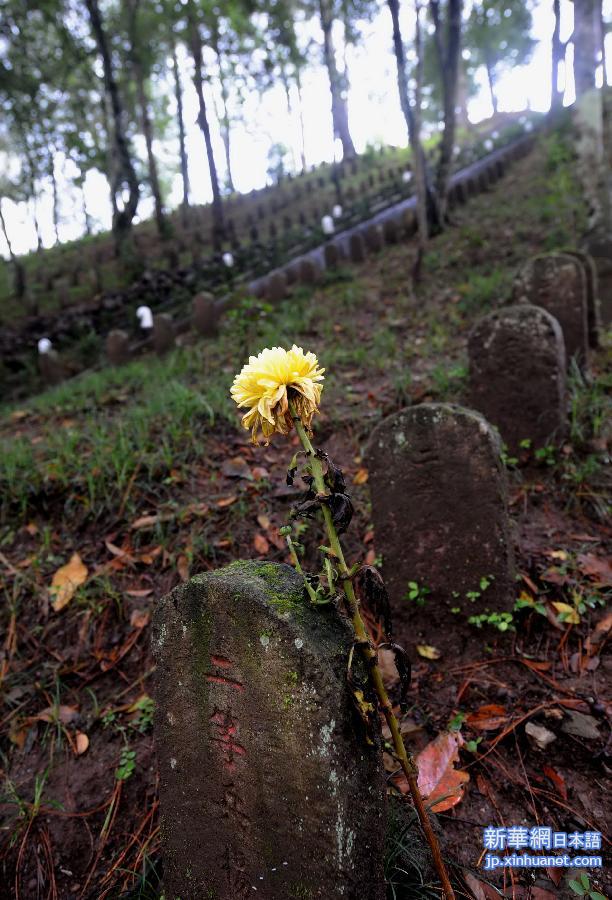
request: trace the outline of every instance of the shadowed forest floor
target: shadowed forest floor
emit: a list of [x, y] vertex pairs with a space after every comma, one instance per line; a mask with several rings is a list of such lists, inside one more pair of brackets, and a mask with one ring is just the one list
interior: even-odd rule
[[[478, 317], [508, 298], [515, 271], [529, 255], [577, 244], [585, 226], [569, 155], [560, 137], [547, 136], [492, 189], [456, 211], [449, 231], [432, 241], [418, 292], [409, 287], [415, 244], [397, 244], [365, 263], [330, 272], [316, 289], [299, 289], [277, 309], [251, 301], [225, 319], [220, 337], [178, 349], [162, 360], [152, 357], [73, 380], [4, 413], [0, 421], [2, 517], [0, 531], [0, 567], [5, 588], [0, 622], [5, 641], [0, 663], [4, 710], [0, 725], [4, 787], [1, 842], [3, 897], [49, 898], [157, 897], [158, 836], [156, 771], [151, 729], [153, 710], [149, 622], [155, 600], [189, 575], [247, 557], [286, 561], [287, 553], [276, 529], [284, 523], [297, 490], [284, 486], [290, 448], [282, 441], [254, 449], [229, 400], [229, 385], [248, 355], [266, 346], [298, 344], [315, 352], [328, 374], [315, 437], [348, 474], [356, 511], [346, 542], [349, 559], [375, 562], [380, 552], [371, 526], [367, 474], [361, 459], [365, 442], [380, 418], [412, 402], [466, 400], [467, 332]], [[610, 747], [604, 695], [606, 663], [602, 653], [612, 622], [602, 605], [612, 583], [612, 531], [606, 519], [605, 393], [611, 381], [609, 341], [593, 358], [589, 377], [571, 373], [571, 435], [562, 449], [542, 448], [508, 464], [522, 604], [507, 631], [452, 622], [433, 644], [440, 656], [429, 661], [408, 645], [414, 676], [403, 730], [416, 751], [450, 727], [464, 736], [459, 765], [470, 775], [462, 802], [440, 816], [446, 856], [476, 873], [482, 849], [483, 826], [547, 823], [559, 830], [604, 830], [611, 813], [605, 806]], [[493, 877], [509, 898], [572, 896], [559, 869]], [[87, 569], [87, 579], [63, 609], [53, 610], [48, 591], [53, 574], [77, 552]], [[479, 651], [469, 660], [454, 653], [454, 632], [460, 627], [474, 630]], [[524, 734], [527, 720], [549, 728], [557, 737], [544, 754]], [[315, 564], [320, 535], [314, 522], [302, 534], [307, 563]], [[463, 896], [500, 896], [490, 887], [477, 887], [468, 877]], [[438, 896], [433, 886], [418, 886], [397, 897]], [[591, 886], [606, 889], [594, 876]]]

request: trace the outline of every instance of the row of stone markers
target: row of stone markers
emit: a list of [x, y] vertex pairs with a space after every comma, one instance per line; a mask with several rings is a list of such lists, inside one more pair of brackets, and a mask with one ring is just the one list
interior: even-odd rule
[[[408, 649], [416, 643], [436, 644], [454, 623], [454, 653], [460, 656], [470, 638], [470, 630], [465, 628], [467, 617], [493, 617], [499, 628], [512, 611], [515, 599], [515, 574], [502, 441], [513, 455], [527, 440], [534, 449], [561, 442], [567, 431], [566, 373], [570, 363], [585, 368], [590, 348], [598, 344], [599, 303], [597, 269], [587, 254], [564, 252], [535, 257], [518, 273], [510, 303], [481, 318], [468, 337], [470, 409], [444, 404], [425, 404], [409, 408], [385, 419], [373, 432], [366, 455], [377, 547], [384, 548], [383, 575], [389, 591], [396, 639]], [[421, 605], [406, 601], [408, 582], [417, 584]], [[454, 654], [447, 646], [445, 656]]]
[[[383, 898], [385, 889], [382, 863], [387, 814], [378, 730], [368, 740], [351, 704], [345, 673], [351, 638], [337, 617], [321, 613], [305, 601], [301, 578], [288, 566], [248, 561], [196, 577], [167, 596], [157, 609], [153, 642], [157, 660], [157, 736], [160, 767], [165, 890], [170, 897], [267, 898]], [[478, 322], [469, 337], [471, 399], [481, 412], [447, 404], [424, 404], [405, 409], [378, 424], [365, 450], [377, 547], [384, 548], [383, 570], [390, 597], [395, 639], [407, 647], [445, 643], [445, 663], [458, 660], [471, 640], [467, 617], [495, 617], [499, 628], [514, 606], [516, 587], [512, 529], [508, 512], [507, 479], [497, 425], [508, 444], [530, 438], [536, 445], [561, 438], [567, 358], [585, 366], [589, 346], [597, 342], [598, 289], [596, 271], [587, 257], [563, 253], [536, 257], [518, 274], [512, 302]], [[422, 606], [406, 599], [409, 581], [420, 587]], [[352, 680], [365, 681], [365, 673], [357, 669]]]
[[[414, 202], [409, 200], [379, 214], [371, 221], [342, 232], [314, 250], [297, 258], [266, 276], [251, 282], [244, 289], [254, 296], [276, 304], [289, 296], [295, 284], [314, 285], [321, 279], [326, 269], [332, 269], [345, 262], [361, 263], [371, 254], [379, 253], [386, 244], [391, 245], [413, 237], [417, 229]], [[191, 314], [188, 318], [174, 318], [168, 313], [153, 314], [149, 307], [141, 306], [137, 311], [142, 337], [134, 342], [125, 329], [113, 329], [107, 336], [105, 344], [106, 356], [111, 365], [122, 365], [143, 350], [153, 349], [158, 354], [165, 354], [175, 346], [177, 339], [191, 328], [202, 337], [213, 337], [217, 334], [221, 315], [232, 303], [229, 297], [216, 299], [212, 293], [200, 292], [193, 298]], [[531, 140], [523, 140], [500, 150], [484, 165], [478, 165], [454, 178], [448, 201], [451, 208], [467, 203], [469, 199], [488, 189], [504, 175], [508, 165], [524, 156], [531, 147]], [[39, 367], [46, 383], [55, 384], [67, 375], [57, 351], [43, 338], [45, 349], [41, 350], [39, 341]]]

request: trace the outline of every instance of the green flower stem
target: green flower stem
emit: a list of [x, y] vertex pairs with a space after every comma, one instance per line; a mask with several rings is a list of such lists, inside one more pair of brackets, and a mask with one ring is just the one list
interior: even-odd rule
[[298, 555], [290, 535], [286, 533], [285, 537], [289, 551], [291, 556], [292, 562], [296, 570], [302, 577], [311, 601], [315, 604], [319, 602], [315, 591], [309, 582], [304, 573], [299, 560]]
[[[376, 652], [371, 643], [359, 610], [359, 604], [329, 507], [324, 502], [321, 507], [330, 546], [336, 558], [342, 585], [357, 643], [366, 663], [380, 707], [390, 729], [396, 754], [407, 781], [418, 817], [432, 853], [433, 861], [447, 899], [451, 900], [455, 898], [441, 853], [439, 844], [418, 786], [418, 766], [405, 745], [400, 727], [385, 687]], [[328, 493], [324, 480], [323, 466], [315, 451], [308, 435], [291, 402], [290, 408], [298, 435], [306, 453], [316, 489], [319, 494]]]

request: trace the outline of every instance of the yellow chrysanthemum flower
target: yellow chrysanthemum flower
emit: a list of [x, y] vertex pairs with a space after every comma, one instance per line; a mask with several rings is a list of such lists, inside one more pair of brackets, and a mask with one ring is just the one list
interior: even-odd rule
[[262, 350], [257, 356], [251, 356], [248, 363], [235, 378], [231, 390], [231, 396], [238, 406], [250, 408], [241, 421], [245, 429], [252, 429], [252, 442], [257, 444], [260, 429], [267, 443], [270, 436], [276, 432], [285, 435], [292, 429], [293, 422], [289, 407], [290, 398], [297, 415], [305, 427], [309, 429], [313, 415], [317, 412], [321, 394], [324, 369], [319, 368], [316, 356], [311, 352], [305, 352], [294, 344], [290, 351], [277, 347]]

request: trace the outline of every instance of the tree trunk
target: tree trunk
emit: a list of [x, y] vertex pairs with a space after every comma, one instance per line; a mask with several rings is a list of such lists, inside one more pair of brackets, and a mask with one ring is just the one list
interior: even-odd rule
[[104, 91], [102, 107], [102, 114], [107, 143], [105, 155], [106, 159], [105, 175], [107, 179], [109, 187], [109, 194], [112, 212], [112, 221], [114, 222], [119, 214], [115, 186], [118, 182], [118, 177], [116, 155], [113, 149], [114, 141], [113, 135], [109, 119], [109, 100], [108, 96]]
[[[281, 64], [280, 75], [285, 93], [288, 118], [290, 123], [293, 123], [294, 119], [294, 110], [291, 98], [291, 87], [289, 77], [286, 71], [285, 66]], [[295, 142], [291, 141], [291, 150], [292, 162], [294, 171], [297, 171], [298, 166], [296, 153]]]
[[436, 44], [442, 78], [443, 90], [444, 128], [441, 144], [437, 178], [437, 192], [440, 221], [445, 222], [447, 210], [447, 199], [455, 141], [457, 95], [461, 32], [462, 0], [449, 0], [447, 9], [448, 21], [446, 47], [444, 42], [443, 29], [439, 12], [439, 3], [435, 0], [431, 0], [430, 5], [435, 28]]
[[[393, 43], [397, 72], [397, 80], [400, 104], [406, 123], [410, 146], [412, 151], [417, 201], [417, 216], [419, 228], [420, 255], [422, 256], [429, 232], [429, 224], [437, 224], [437, 204], [428, 174], [427, 166], [420, 138], [420, 92], [419, 77], [422, 77], [422, 58], [419, 63], [417, 75], [417, 88], [413, 110], [408, 93], [405, 52], [399, 21], [399, 0], [387, 0], [392, 19], [393, 31]], [[421, 51], [420, 12], [420, 5], [417, 5], [417, 16], [416, 44]]]
[[560, 39], [560, 0], [553, 0], [553, 7], [555, 22], [552, 39], [551, 60], [551, 111], [557, 109], [562, 105], [563, 93], [559, 91], [559, 66], [565, 55], [565, 49]]
[[124, 111], [112, 64], [109, 44], [105, 33], [97, 0], [84, 0], [88, 12], [93, 34], [102, 60], [105, 90], [109, 98], [113, 119], [115, 148], [119, 162], [117, 180], [113, 187], [115, 196], [124, 183], [128, 188], [128, 199], [121, 211], [117, 208], [113, 218], [113, 230], [120, 253], [131, 228], [133, 219], [136, 213], [139, 197], [139, 184], [130, 154], [128, 141], [123, 129]]
[[177, 106], [177, 118], [179, 134], [179, 146], [181, 175], [183, 187], [182, 212], [182, 218], [185, 228], [188, 223], [189, 197], [190, 189], [189, 181], [188, 162], [186, 148], [186, 138], [183, 109], [182, 88], [175, 45], [173, 42], [172, 48], [173, 76], [174, 74], [175, 95]]
[[57, 181], [55, 174], [55, 165], [54, 152], [53, 148], [49, 148], [49, 173], [52, 184], [52, 214], [55, 237], [55, 242], [56, 246], [60, 244], [59, 227], [59, 201]]
[[488, 55], [487, 55], [485, 67], [487, 74], [487, 79], [493, 111], [493, 115], [496, 115], [498, 111], [498, 103], [495, 88], [495, 78], [493, 68], [493, 64]]
[[81, 184], [81, 200], [83, 215], [84, 215], [85, 231], [87, 236], [91, 236], [92, 232], [91, 223], [91, 218], [88, 209], [86, 199], [84, 183], [84, 178]]
[[596, 58], [600, 48], [597, 23], [598, 5], [597, 0], [574, 0], [574, 31], [573, 35], [574, 49], [574, 72], [576, 96], [578, 98], [596, 86]]
[[161, 193], [157, 164], [153, 148], [153, 129], [151, 120], [140, 51], [138, 28], [138, 10], [140, 0], [128, 0], [129, 21], [130, 59], [135, 86], [141, 122], [141, 127], [145, 142], [150, 186], [154, 201], [154, 213], [158, 235], [163, 238], [168, 236], [168, 224], [165, 218]]
[[337, 68], [332, 37], [333, 16], [329, 4], [329, 0], [319, 0], [320, 20], [324, 38], [323, 48], [324, 52], [324, 60], [329, 79], [332, 102], [332, 114], [334, 138], [339, 138], [342, 144], [344, 158], [353, 158], [356, 154], [349, 128], [347, 100], [343, 95], [344, 81]]
[[23, 131], [21, 131], [21, 137], [27, 164], [27, 179], [29, 188], [30, 198], [32, 202], [33, 214], [33, 222], [36, 234], [37, 248], [38, 253], [42, 252], [43, 248], [43, 244], [38, 217], [38, 210], [36, 194], [35, 164], [27, 142], [27, 137]]
[[300, 150], [302, 170], [305, 172], [307, 168], [307, 164], [305, 148], [305, 126], [303, 112], [302, 87], [299, 68], [296, 71], [296, 82], [298, 98], [298, 108], [300, 127], [301, 145]]
[[603, 0], [596, 0], [596, 11], [597, 27], [599, 32], [602, 73], [602, 83], [605, 88], [607, 85], [606, 56], [605, 42], [606, 30], [603, 13]]
[[188, 0], [187, 6], [188, 26], [189, 31], [188, 38], [194, 63], [194, 72], [193, 79], [199, 104], [198, 123], [202, 131], [205, 143], [213, 196], [212, 206], [213, 226], [213, 245], [216, 252], [221, 249], [225, 231], [224, 224], [223, 207], [208, 118], [203, 88], [203, 54], [196, 13], [193, 0]]
[[25, 269], [14, 252], [7, 229], [2, 209], [2, 200], [0, 197], [0, 224], [7, 246], [14, 274], [14, 288], [16, 297], [21, 300], [26, 296], [26, 278]]

